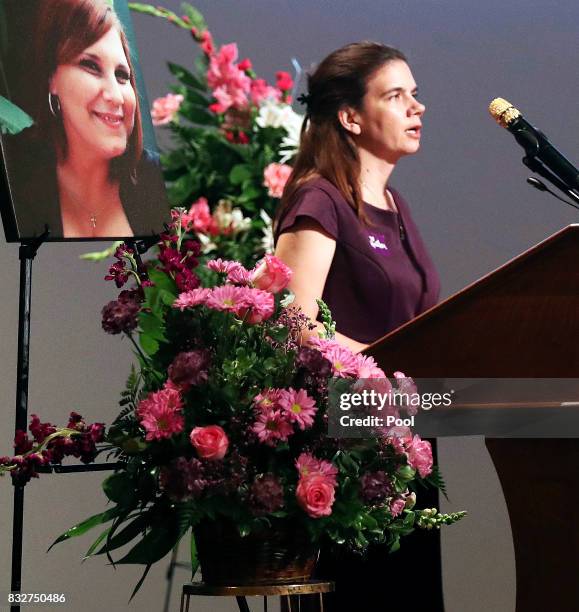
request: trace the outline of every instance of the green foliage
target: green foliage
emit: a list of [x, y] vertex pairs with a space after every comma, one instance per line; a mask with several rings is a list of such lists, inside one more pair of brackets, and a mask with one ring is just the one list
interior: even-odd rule
[[14, 135], [33, 125], [34, 121], [27, 113], [4, 97], [0, 96], [0, 130], [2, 134], [10, 134]]

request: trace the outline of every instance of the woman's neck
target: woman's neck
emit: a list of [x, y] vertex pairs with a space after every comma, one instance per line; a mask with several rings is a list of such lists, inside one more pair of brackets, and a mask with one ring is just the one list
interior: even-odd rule
[[57, 162], [57, 175], [59, 184], [75, 194], [79, 198], [90, 200], [92, 194], [102, 193], [110, 190], [112, 186], [109, 175], [109, 160], [98, 160], [82, 157], [69, 155], [66, 160]]
[[368, 152], [363, 150], [359, 150], [360, 162], [360, 175], [359, 177], [362, 199], [370, 204], [387, 210], [392, 209], [392, 203], [387, 194], [387, 184], [395, 165], [382, 159], [377, 158]]

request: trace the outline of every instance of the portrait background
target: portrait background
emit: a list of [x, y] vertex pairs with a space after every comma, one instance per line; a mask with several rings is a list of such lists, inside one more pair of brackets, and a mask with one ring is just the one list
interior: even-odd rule
[[[13, 209], [3, 194], [5, 229], [9, 242], [32, 237], [42, 232], [45, 221], [52, 219], [58, 204], [51, 196], [49, 202], [42, 202], [42, 195], [46, 195], [46, 191], [35, 190], [32, 184], [46, 173], [34, 167], [43, 156], [32, 154], [28, 140], [32, 127], [15, 136], [3, 136], [2, 140], [12, 198]], [[38, 77], [30, 60], [30, 42], [33, 36], [33, 18], [42, 0], [0, 0], [0, 14], [5, 16], [0, 31], [0, 93], [29, 114], [34, 114], [31, 86]], [[136, 236], [146, 236], [151, 234], [151, 227], [160, 232], [168, 216], [166, 210], [168, 206], [165, 191], [162, 185], [161, 170], [150, 164], [147, 167], [147, 183], [150, 187], [145, 194], [138, 193], [138, 207], [131, 197], [123, 206], [132, 210], [132, 228]], [[144, 149], [152, 159], [158, 158], [158, 150], [149, 110], [150, 106], [141, 69], [130, 12], [126, 0], [114, 0], [112, 4], [127, 37], [137, 86], [136, 92], [140, 105]], [[57, 228], [53, 228], [49, 240], [64, 240]], [[12, 219], [15, 209], [16, 224]], [[17, 146], [20, 141], [24, 146]]]
[[[470, 0], [410, 0], [389, 4], [360, 0], [354, 8], [352, 0], [277, 0], [267, 3], [257, 0], [199, 1], [195, 4], [204, 14], [219, 43], [238, 41], [241, 57], [250, 57], [259, 73], [273, 80], [275, 70], [292, 67], [288, 59], [295, 55], [305, 68], [342, 44], [366, 38], [398, 45], [409, 57], [426, 109], [422, 149], [417, 156], [401, 161], [391, 181], [405, 195], [442, 276], [444, 296], [450, 294], [569, 223], [577, 221], [576, 213], [547, 195], [531, 190], [523, 181], [529, 173], [520, 162], [523, 153], [510, 134], [498, 127], [485, 110], [492, 97], [502, 96], [510, 100], [574, 162], [579, 163], [579, 77], [577, 73], [579, 5], [572, 0], [546, 2], [534, 0], [490, 1], [483, 4]], [[61, 423], [72, 408], [89, 419], [110, 421], [117, 412], [116, 400], [129, 368], [130, 346], [101, 332], [99, 311], [117, 293], [102, 281], [106, 268], [77, 261], [87, 245], [43, 245], [34, 266], [30, 409]], [[481, 438], [458, 438], [439, 441], [439, 460], [446, 479], [453, 510], [467, 508], [470, 516], [443, 532], [444, 583], [447, 612], [514, 611], [514, 563], [508, 516], [496, 474]], [[103, 559], [79, 563], [90, 541], [68, 542], [45, 554], [53, 538], [79, 519], [104, 508], [104, 496], [97, 491], [102, 474], [47, 476], [27, 486], [23, 584], [36, 591], [68, 591], [72, 602], [68, 610], [122, 610], [139, 573], [138, 568], [110, 568]], [[0, 397], [5, 398], [0, 427], [5, 434], [0, 452], [8, 454], [13, 418], [18, 290], [17, 247], [0, 240], [0, 284], [4, 298], [1, 311]], [[151, 99], [166, 93], [171, 80], [164, 63], [168, 59], [186, 65], [194, 59], [195, 46], [186, 34], [160, 21], [133, 15], [143, 69]], [[141, 592], [128, 609], [155, 612], [161, 611], [164, 593], [164, 567], [153, 568]], [[0, 531], [0, 575], [4, 577], [0, 590], [7, 590], [10, 572], [9, 529]], [[0, 482], [0, 523], [10, 525], [12, 492], [9, 482]], [[199, 598], [196, 611], [231, 610], [232, 602]], [[177, 570], [172, 606], [176, 609], [178, 586], [189, 578], [184, 570]], [[164, 0], [164, 5], [178, 12], [181, 0]], [[185, 561], [188, 556], [184, 546], [179, 556]]]

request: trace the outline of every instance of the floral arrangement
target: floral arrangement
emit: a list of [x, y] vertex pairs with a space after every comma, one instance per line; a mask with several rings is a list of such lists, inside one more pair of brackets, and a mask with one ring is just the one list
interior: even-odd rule
[[273, 250], [271, 220], [291, 170], [291, 161], [297, 149], [303, 117], [293, 111], [291, 105], [294, 81], [288, 72], [277, 71], [275, 86], [255, 74], [250, 59], [239, 60], [237, 44], [233, 43], [217, 46], [201, 14], [189, 4], [183, 4], [184, 15], [180, 16], [167, 9], [133, 2], [132, 10], [162, 18], [188, 32], [200, 48], [201, 54], [192, 70], [173, 63], [167, 65], [178, 82], [166, 96], [155, 101], [151, 111], [154, 124], [170, 130], [176, 147], [161, 157], [172, 206], [186, 207], [194, 218], [194, 230], [202, 245], [202, 252], [238, 260], [248, 266], [262, 255]]
[[[362, 378], [387, 387], [390, 383], [371, 357], [353, 353], [333, 340], [331, 314], [321, 302], [326, 335], [301, 346], [301, 334], [313, 328], [304, 315], [290, 305], [294, 296], [286, 289], [292, 272], [276, 257], [267, 254], [252, 270], [235, 261], [214, 259], [199, 267], [200, 244], [191, 238], [197, 218], [185, 209], [174, 210], [171, 230], [161, 236], [156, 260], [147, 264], [146, 274], [132, 250], [124, 245], [118, 247], [107, 277], [122, 289], [118, 298], [103, 307], [102, 327], [109, 334], [126, 334], [135, 345], [139, 363], [130, 376], [120, 402], [122, 410], [105, 435], [118, 467], [102, 486], [112, 506], [65, 532], [56, 542], [85, 533], [90, 528], [109, 523], [86, 554], [114, 554], [121, 546], [132, 545], [115, 563], [140, 563], [148, 568], [167, 554], [185, 534], [204, 520], [226, 520], [236, 525], [241, 536], [274, 521], [293, 520], [316, 542], [323, 538], [362, 551], [372, 542], [385, 542], [396, 550], [401, 537], [419, 527], [428, 529], [457, 521], [464, 513], [439, 514], [436, 509], [416, 509], [419, 487], [443, 486], [438, 470], [433, 465], [430, 444], [415, 435], [396, 436], [387, 430], [368, 440], [341, 440], [327, 437], [329, 383], [334, 379], [351, 380]], [[192, 556], [195, 560], [195, 541], [192, 537]], [[131, 278], [135, 284], [131, 289], [125, 285]]]

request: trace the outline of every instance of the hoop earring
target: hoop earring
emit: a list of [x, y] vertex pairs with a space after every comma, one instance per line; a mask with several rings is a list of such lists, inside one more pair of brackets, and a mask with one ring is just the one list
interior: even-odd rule
[[55, 94], [49, 92], [48, 97], [48, 103], [51, 114], [55, 117], [59, 116], [61, 112], [61, 107], [59, 97]]

